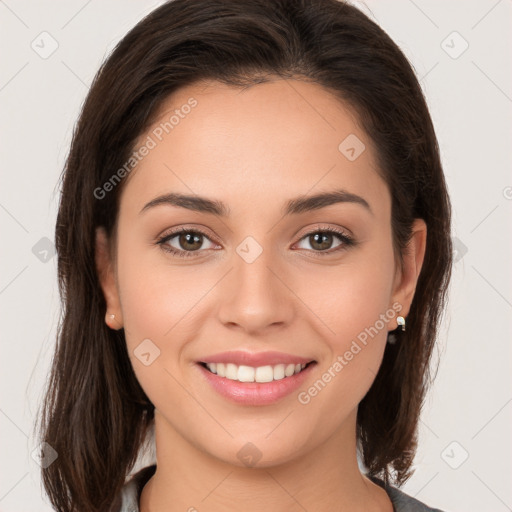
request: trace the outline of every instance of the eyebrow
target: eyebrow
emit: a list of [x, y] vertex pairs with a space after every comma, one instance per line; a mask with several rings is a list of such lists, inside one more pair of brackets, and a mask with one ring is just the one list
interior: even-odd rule
[[[374, 215], [369, 203], [363, 198], [357, 195], [341, 189], [331, 191], [308, 196], [300, 196], [290, 200], [285, 205], [283, 211], [283, 216], [295, 215], [323, 208], [338, 203], [351, 203], [358, 204], [364, 207], [370, 214]], [[142, 209], [139, 214], [157, 206], [164, 205], [169, 205], [183, 208], [194, 211], [216, 215], [222, 217], [227, 217], [231, 214], [228, 206], [220, 201], [194, 195], [188, 195], [177, 193], [169, 193], [155, 198], [146, 204]]]

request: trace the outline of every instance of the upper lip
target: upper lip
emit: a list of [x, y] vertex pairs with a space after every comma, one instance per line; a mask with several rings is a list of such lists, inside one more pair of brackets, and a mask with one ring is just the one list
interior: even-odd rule
[[273, 351], [260, 352], [254, 353], [243, 351], [228, 351], [211, 355], [200, 360], [200, 362], [207, 363], [231, 363], [238, 366], [243, 365], [257, 367], [269, 365], [286, 364], [306, 364], [313, 361], [313, 359], [285, 353]]

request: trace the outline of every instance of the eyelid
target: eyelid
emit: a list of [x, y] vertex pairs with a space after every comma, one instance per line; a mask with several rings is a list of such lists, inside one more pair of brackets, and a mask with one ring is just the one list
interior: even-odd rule
[[357, 245], [357, 243], [353, 236], [346, 229], [336, 226], [332, 226], [316, 225], [305, 233], [301, 235], [298, 241], [293, 244], [294, 246], [310, 236], [317, 233], [328, 233], [333, 235], [339, 239], [342, 242], [334, 248], [322, 251], [306, 250], [307, 252], [315, 257], [322, 257], [338, 253], [342, 251], [346, 250], [350, 247]]
[[[170, 231], [165, 231], [161, 236], [160, 234], [157, 238], [156, 244], [160, 245], [165, 246], [167, 242], [182, 233], [192, 233], [199, 234], [203, 236], [207, 239], [213, 244], [219, 245], [213, 238], [210, 234], [209, 234], [202, 228], [197, 227], [193, 226], [180, 226], [180, 227], [172, 229], [172, 227]], [[163, 249], [176, 255], [184, 255], [184, 253], [192, 256], [203, 251], [207, 249], [204, 249], [196, 251], [188, 251], [180, 250], [170, 246], [169, 246]]]
[[306, 237], [319, 232], [327, 232], [336, 234], [349, 239], [353, 239], [352, 235], [350, 231], [339, 226], [325, 225], [320, 223], [313, 226], [313, 227], [309, 228], [299, 237], [297, 241], [299, 241]]

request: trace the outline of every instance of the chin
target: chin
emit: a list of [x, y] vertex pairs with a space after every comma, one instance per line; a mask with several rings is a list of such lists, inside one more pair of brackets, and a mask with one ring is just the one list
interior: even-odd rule
[[243, 468], [269, 468], [289, 463], [298, 457], [303, 450], [297, 451], [297, 442], [293, 442], [293, 438], [287, 436], [288, 441], [285, 445], [280, 438], [272, 441], [265, 439], [265, 435], [255, 436], [252, 439], [247, 436], [240, 438], [233, 439], [221, 446], [204, 446], [203, 449], [213, 457], [227, 464]]

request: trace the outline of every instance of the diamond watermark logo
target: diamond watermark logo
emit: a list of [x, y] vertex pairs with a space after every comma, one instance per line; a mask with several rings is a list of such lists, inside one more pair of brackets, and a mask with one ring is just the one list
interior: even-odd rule
[[453, 260], [455, 264], [456, 263], [462, 259], [466, 254], [468, 252], [468, 248], [460, 239], [456, 237], [452, 237], [453, 256]]
[[456, 31], [452, 31], [441, 43], [441, 48], [453, 59], [457, 59], [469, 48], [469, 44], [466, 39], [464, 39], [462, 35]]
[[338, 147], [339, 151], [350, 161], [354, 161], [365, 151], [366, 147], [364, 143], [354, 134], [350, 134], [342, 141]]
[[248, 263], [252, 263], [260, 256], [263, 251], [263, 249], [259, 243], [252, 237], [248, 236], [237, 246], [236, 251], [242, 259]]
[[146, 366], [150, 366], [160, 355], [160, 349], [149, 339], [145, 339], [134, 349], [134, 355]]
[[58, 454], [56, 450], [51, 447], [47, 442], [43, 442], [31, 452], [31, 456], [41, 468], [46, 469], [58, 458]]
[[41, 58], [46, 60], [58, 49], [59, 45], [56, 39], [52, 35], [45, 31], [42, 31], [31, 43], [31, 47], [35, 53], [37, 53]]
[[46, 237], [42, 237], [32, 248], [32, 252], [41, 262], [46, 263], [52, 259], [55, 254], [55, 247], [52, 241]]
[[237, 457], [242, 463], [248, 467], [254, 467], [261, 458], [263, 453], [252, 443], [248, 441], [237, 453]]
[[461, 444], [456, 441], [452, 441], [441, 453], [441, 457], [449, 467], [453, 469], [457, 469], [469, 458], [469, 454]]

